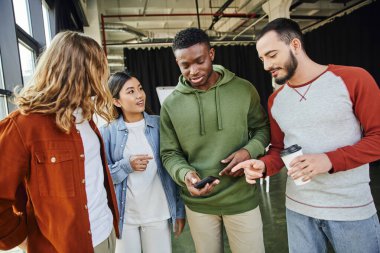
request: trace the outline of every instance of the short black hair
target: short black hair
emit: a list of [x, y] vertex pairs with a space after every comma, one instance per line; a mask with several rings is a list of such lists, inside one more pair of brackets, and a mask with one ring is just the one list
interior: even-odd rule
[[178, 49], [182, 49], [187, 48], [199, 43], [203, 43], [207, 45], [209, 49], [210, 47], [211, 49], [210, 40], [207, 34], [202, 30], [197, 28], [191, 27], [186, 29], [185, 29], [178, 32], [175, 36], [173, 40], [172, 48], [173, 52]]
[[294, 21], [290, 19], [286, 18], [278, 18], [268, 23], [259, 33], [256, 37], [257, 41], [261, 39], [265, 34], [271, 31], [273, 31], [277, 33], [281, 41], [285, 42], [288, 46], [295, 37], [301, 41], [302, 47], [304, 49], [303, 35], [301, 30], [298, 24]]

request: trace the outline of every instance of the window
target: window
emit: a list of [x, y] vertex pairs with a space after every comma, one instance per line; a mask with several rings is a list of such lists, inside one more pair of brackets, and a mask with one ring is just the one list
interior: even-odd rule
[[35, 68], [35, 54], [33, 50], [20, 40], [19, 39], [19, 44], [18, 42], [19, 48], [20, 58], [22, 74], [23, 82], [24, 86], [27, 86], [34, 72]]
[[13, 0], [13, 3], [15, 18], [17, 25], [23, 29], [24, 31], [30, 35], [32, 35], [31, 22], [30, 16], [29, 5], [28, 0]]
[[[7, 103], [6, 96], [7, 95], [0, 94], [0, 120], [6, 117], [8, 113]], [[5, 89], [3, 74], [3, 71], [1, 59], [1, 54], [0, 57], [0, 89]]]
[[51, 31], [50, 22], [49, 13], [49, 9], [45, 1], [42, 2], [43, 19], [44, 23], [44, 27], [46, 43], [46, 47], [48, 47], [50, 45], [51, 39]]

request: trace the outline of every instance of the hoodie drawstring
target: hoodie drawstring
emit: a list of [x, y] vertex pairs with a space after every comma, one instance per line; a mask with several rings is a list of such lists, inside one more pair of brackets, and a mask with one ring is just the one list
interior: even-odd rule
[[201, 132], [200, 133], [201, 135], [205, 135], [205, 130], [204, 115], [202, 102], [199, 95], [198, 91], [195, 91], [195, 93], [198, 103], [200, 119], [200, 128]]
[[[215, 89], [215, 99], [217, 118], [218, 126], [218, 130], [222, 130], [223, 129], [222, 118], [221, 108], [220, 101], [219, 86], [216, 86]], [[202, 101], [198, 91], [193, 92], [195, 93], [198, 103], [200, 119], [200, 133], [201, 135], [205, 135], [206, 132], [205, 128], [205, 124], [203, 106]]]
[[223, 128], [222, 121], [221, 108], [220, 101], [219, 86], [216, 86], [215, 95], [216, 106], [217, 116], [218, 126], [218, 130], [222, 130]]

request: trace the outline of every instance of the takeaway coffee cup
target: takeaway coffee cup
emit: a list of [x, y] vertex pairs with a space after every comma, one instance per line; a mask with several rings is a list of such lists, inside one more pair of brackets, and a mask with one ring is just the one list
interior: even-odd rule
[[[302, 149], [303, 148], [296, 144], [295, 144], [283, 150], [280, 154], [283, 161], [287, 169], [289, 169], [292, 167], [289, 165], [293, 159], [303, 154]], [[302, 181], [302, 177], [299, 178], [293, 181], [297, 185], [302, 185], [307, 183], [311, 181], [310, 180], [304, 181]]]

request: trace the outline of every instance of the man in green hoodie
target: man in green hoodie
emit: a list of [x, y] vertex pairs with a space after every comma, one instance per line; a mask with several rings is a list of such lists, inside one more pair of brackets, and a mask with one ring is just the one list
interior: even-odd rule
[[[182, 187], [181, 195], [186, 205], [186, 212], [192, 236], [198, 253], [216, 253], [223, 252], [222, 227], [224, 223], [232, 252], [264, 252], [261, 215], [258, 205], [257, 186], [246, 184], [241, 170], [236, 173], [231, 173], [231, 168], [238, 163], [247, 159], [262, 156], [269, 141], [269, 125], [266, 114], [260, 104], [258, 93], [251, 83], [238, 77], [233, 73], [221, 66], [212, 65], [215, 52], [211, 47], [207, 34], [198, 28], [189, 28], [178, 32], [173, 41], [173, 51], [182, 74], [179, 78], [179, 82], [172, 94], [168, 96], [162, 106], [161, 113], [161, 156], [165, 167], [174, 180]], [[198, 189], [193, 184], [208, 176], [218, 176], [219, 179], [207, 184], [202, 188]]]

